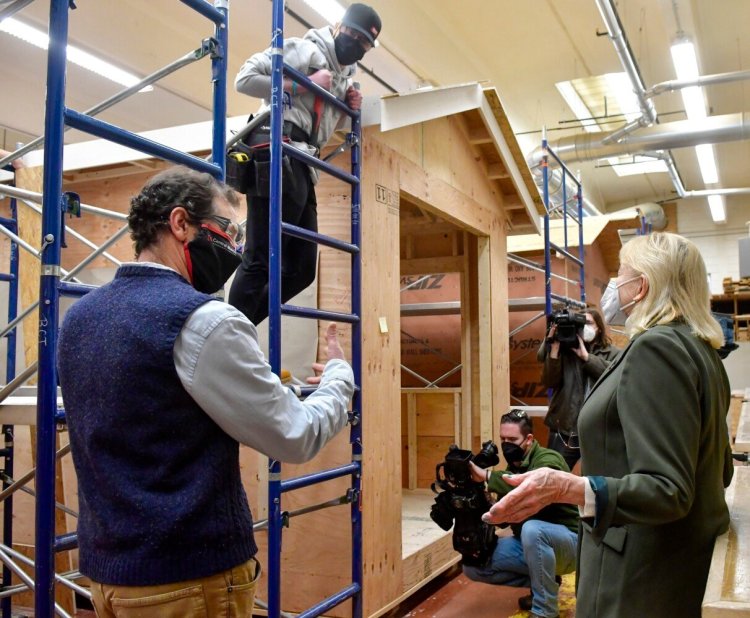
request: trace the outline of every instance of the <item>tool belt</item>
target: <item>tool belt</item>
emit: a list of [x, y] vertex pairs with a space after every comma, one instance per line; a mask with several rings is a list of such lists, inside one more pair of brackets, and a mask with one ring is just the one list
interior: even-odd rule
[[[228, 150], [226, 160], [226, 183], [235, 190], [251, 197], [269, 197], [270, 189], [270, 125], [261, 125], [242, 140], [236, 143]], [[282, 173], [283, 177], [282, 190], [282, 195], [291, 194], [296, 190], [296, 180], [291, 167], [291, 161], [285, 153], [282, 158]], [[284, 121], [281, 138], [285, 142], [295, 141], [309, 143], [309, 138], [308, 134], [289, 121]]]

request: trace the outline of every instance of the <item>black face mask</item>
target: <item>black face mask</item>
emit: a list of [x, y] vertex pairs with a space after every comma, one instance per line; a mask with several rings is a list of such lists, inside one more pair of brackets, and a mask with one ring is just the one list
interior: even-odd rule
[[229, 238], [220, 232], [209, 229], [204, 225], [193, 240], [185, 244], [185, 250], [189, 274], [194, 288], [201, 293], [213, 294], [220, 289], [239, 266], [241, 262], [241, 256], [235, 251]]
[[350, 35], [343, 32], [339, 32], [334, 40], [335, 51], [338, 61], [341, 66], [347, 66], [355, 63], [362, 59], [365, 53], [365, 49], [359, 41]]
[[524, 449], [519, 445], [509, 442], [502, 442], [501, 447], [504, 457], [510, 468], [516, 468], [523, 461], [525, 454]]

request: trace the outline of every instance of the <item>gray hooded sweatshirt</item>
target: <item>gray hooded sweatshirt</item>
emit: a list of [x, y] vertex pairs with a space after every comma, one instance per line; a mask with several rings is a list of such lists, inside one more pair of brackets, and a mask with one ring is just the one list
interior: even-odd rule
[[[284, 41], [284, 62], [307, 76], [321, 69], [328, 69], [332, 75], [331, 93], [342, 101], [355, 71], [355, 65], [340, 67], [335, 52], [332, 27], [326, 26], [321, 28], [309, 30], [303, 38], [289, 38]], [[271, 88], [272, 57], [270, 47], [262, 52], [256, 53], [244, 63], [235, 80], [235, 87], [237, 91], [263, 100], [262, 111], [269, 106], [268, 99]], [[314, 94], [306, 92], [292, 97], [292, 108], [284, 110], [284, 118], [291, 122], [310, 135], [313, 128]], [[317, 134], [311, 138], [322, 148], [327, 142], [342, 120], [345, 115], [337, 109], [329, 105], [324, 105]], [[293, 142], [295, 146], [313, 155], [318, 155], [317, 149], [307, 143]], [[311, 168], [314, 182], [317, 182], [317, 171]]]

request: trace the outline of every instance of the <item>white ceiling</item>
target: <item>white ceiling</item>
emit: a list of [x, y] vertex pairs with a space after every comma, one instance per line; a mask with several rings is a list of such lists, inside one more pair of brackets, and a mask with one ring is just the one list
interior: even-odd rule
[[[384, 20], [380, 46], [366, 56], [364, 63], [398, 91], [410, 90], [425, 84], [442, 85], [485, 80], [496, 86], [524, 153], [538, 145], [542, 126], [547, 126], [549, 141], [581, 131], [568, 122], [575, 118], [553, 85], [557, 82], [623, 70], [605, 30], [605, 26], [593, 0], [369, 0]], [[616, 6], [646, 86], [675, 78], [668, 49], [677, 32], [675, 7], [682, 29], [696, 41], [702, 75], [750, 69], [750, 1], [741, 0], [620, 0]], [[70, 40], [75, 44], [141, 76], [152, 72], [199, 46], [201, 39], [211, 35], [210, 23], [177, 0], [79, 0], [70, 18]], [[211, 92], [209, 63], [205, 59], [167, 78], [150, 93], [139, 94], [99, 117], [137, 131], [210, 119]], [[7, 127], [6, 146], [42, 131], [46, 53], [0, 32], [0, 127]], [[582, 173], [586, 196], [604, 211], [648, 201], [666, 200], [674, 195], [668, 176], [664, 173], [618, 178], [610, 168], [590, 162], [571, 164]], [[233, 77], [246, 57], [269, 45], [271, 21], [271, 0], [230, 0], [229, 74]], [[716, 148], [721, 187], [750, 187], [750, 141], [719, 144]], [[72, 65], [68, 73], [68, 106], [83, 111], [121, 88]], [[750, 84], [746, 81], [708, 87], [706, 93], [712, 116], [750, 110]], [[692, 148], [672, 151], [687, 190], [704, 188]], [[661, 123], [685, 119], [680, 94], [662, 94], [654, 100]], [[750, 195], [727, 197], [729, 226], [739, 226], [750, 217]], [[46, 29], [49, 0], [37, 0], [14, 16]], [[229, 90], [228, 115], [251, 113], [258, 103]], [[322, 19], [300, 0], [288, 0], [287, 7], [311, 23], [322, 24]], [[390, 90], [364, 74], [359, 80], [366, 95], [386, 94]], [[286, 36], [302, 35], [307, 28], [287, 14]], [[687, 214], [707, 211], [705, 200], [692, 200], [681, 209]], [[69, 141], [84, 139], [70, 132]], [[0, 0], [0, 10], [9, 4]]]

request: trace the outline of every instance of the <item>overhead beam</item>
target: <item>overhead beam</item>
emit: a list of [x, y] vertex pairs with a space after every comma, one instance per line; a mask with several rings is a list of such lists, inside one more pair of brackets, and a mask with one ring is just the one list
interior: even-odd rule
[[493, 139], [484, 126], [480, 126], [478, 127], [470, 127], [468, 131], [469, 142], [473, 145], [488, 144], [492, 143]]
[[510, 176], [505, 167], [502, 163], [492, 163], [487, 166], [487, 176], [489, 179], [496, 180], [509, 179]]
[[430, 222], [426, 220], [402, 220], [400, 224], [400, 231], [402, 235], [406, 234], [414, 236], [419, 236], [441, 234], [445, 234], [455, 232], [458, 228], [454, 225], [448, 222], [438, 221], [434, 222]]

